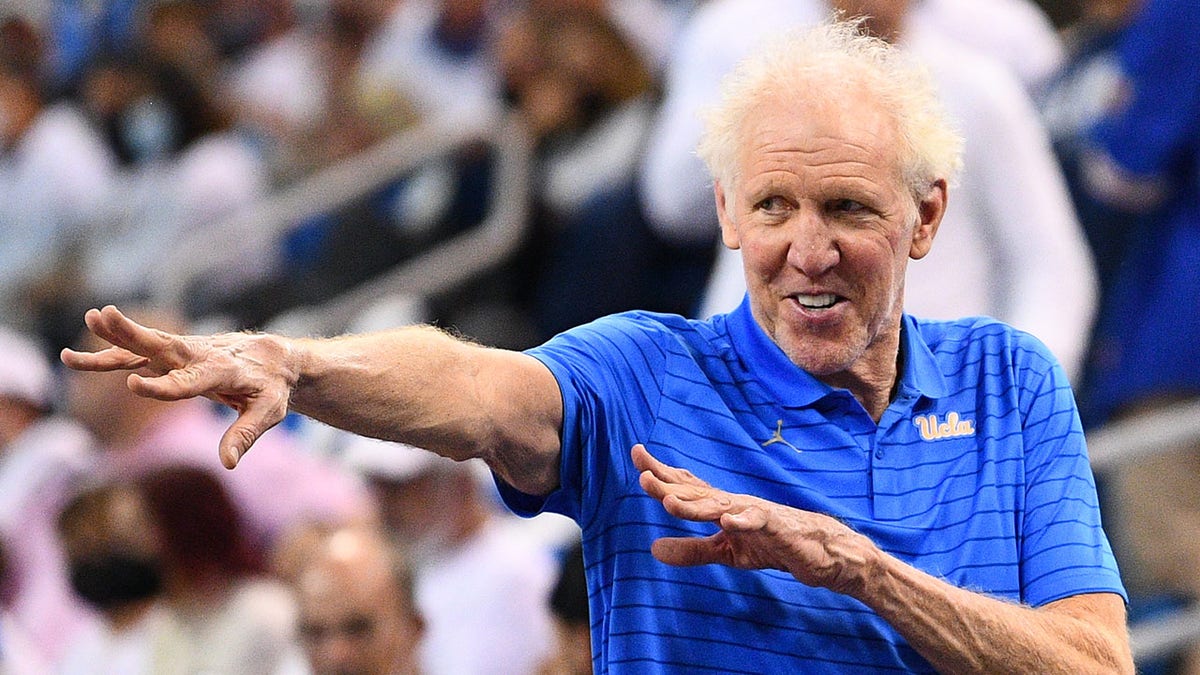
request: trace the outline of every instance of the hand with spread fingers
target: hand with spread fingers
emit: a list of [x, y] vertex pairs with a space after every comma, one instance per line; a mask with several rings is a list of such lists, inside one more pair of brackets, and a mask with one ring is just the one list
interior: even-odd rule
[[871, 541], [832, 517], [771, 502], [751, 495], [730, 493], [712, 486], [685, 470], [669, 466], [654, 458], [642, 444], [634, 445], [631, 455], [635, 466], [641, 471], [640, 484], [647, 493], [661, 502], [668, 513], [684, 520], [715, 523], [721, 529], [709, 537], [667, 537], [656, 540], [651, 551], [658, 560], [677, 567], [717, 563], [741, 569], [776, 569], [790, 573], [805, 584], [854, 595], [871, 561], [880, 552]]
[[98, 310], [93, 308], [85, 314], [85, 323], [92, 333], [113, 346], [96, 352], [81, 352], [65, 348], [60, 357], [69, 368], [85, 371], [131, 371], [127, 384], [137, 395], [168, 401], [203, 396], [226, 404], [237, 411], [238, 417], [221, 439], [219, 451], [222, 464], [232, 469], [254, 442], [286, 415], [291, 390], [297, 380], [296, 369], [288, 367], [288, 350], [285, 343], [270, 336], [244, 333], [231, 333], [206, 337], [178, 335], [140, 325], [111, 305]]

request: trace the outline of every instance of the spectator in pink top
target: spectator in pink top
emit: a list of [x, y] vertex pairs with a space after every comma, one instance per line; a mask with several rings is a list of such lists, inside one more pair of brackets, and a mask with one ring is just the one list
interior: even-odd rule
[[40, 345], [23, 333], [0, 326], [0, 544], [8, 566], [0, 602], [0, 621], [5, 622], [2, 673], [21, 672], [11, 646], [13, 632], [23, 634], [36, 656], [48, 662], [57, 657], [66, 637], [90, 622], [90, 614], [73, 597], [66, 582], [65, 566], [55, 530], [56, 515], [73, 490], [87, 463], [88, 436], [82, 428], [52, 411], [56, 375]]

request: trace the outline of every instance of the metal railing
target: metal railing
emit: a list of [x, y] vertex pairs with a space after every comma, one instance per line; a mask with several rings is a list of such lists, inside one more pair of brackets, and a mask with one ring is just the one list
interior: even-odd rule
[[168, 254], [161, 268], [165, 275], [156, 283], [155, 303], [180, 308], [193, 281], [205, 276], [221, 274], [249, 251], [269, 251], [273, 242], [305, 218], [337, 209], [376, 190], [426, 162], [471, 143], [484, 142], [496, 149], [496, 174], [492, 182], [491, 210], [480, 225], [421, 253], [381, 276], [316, 307], [288, 312], [287, 325], [307, 324], [315, 335], [343, 330], [354, 315], [386, 293], [426, 295], [448, 290], [499, 263], [514, 251], [524, 232], [528, 210], [528, 182], [531, 148], [527, 135], [512, 119], [496, 115], [469, 120], [432, 120], [388, 139], [364, 152], [306, 178], [208, 228], [195, 233]]
[[[1200, 398], [1166, 405], [1104, 426], [1088, 435], [1089, 454], [1093, 468], [1098, 472], [1119, 471], [1122, 466], [1154, 454], [1176, 448], [1189, 443], [1200, 444]], [[1157, 617], [1135, 622], [1130, 628], [1132, 648], [1137, 662], [1165, 657], [1191, 644], [1200, 643], [1200, 601]]]

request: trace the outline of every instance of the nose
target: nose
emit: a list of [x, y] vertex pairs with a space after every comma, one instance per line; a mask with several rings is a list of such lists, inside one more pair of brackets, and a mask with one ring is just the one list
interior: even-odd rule
[[346, 672], [354, 670], [357, 664], [360, 646], [343, 636], [331, 636], [322, 642], [317, 650], [316, 661], [320, 662], [322, 672]]
[[819, 278], [838, 264], [841, 253], [834, 228], [819, 213], [812, 209], [801, 209], [790, 224], [788, 256], [788, 263], [799, 270], [808, 278]]

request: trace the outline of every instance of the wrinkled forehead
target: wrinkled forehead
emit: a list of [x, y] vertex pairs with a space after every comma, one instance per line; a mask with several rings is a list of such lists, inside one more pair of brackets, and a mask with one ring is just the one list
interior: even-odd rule
[[902, 179], [901, 147], [897, 119], [878, 100], [867, 96], [854, 97], [853, 92], [840, 95], [833, 92], [803, 96], [781, 92], [767, 97], [744, 117], [739, 133], [738, 174], [751, 169], [758, 162], [787, 160], [812, 166], [872, 175], [881, 180]]

